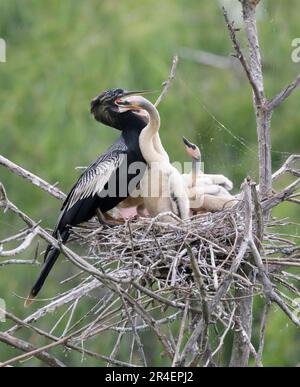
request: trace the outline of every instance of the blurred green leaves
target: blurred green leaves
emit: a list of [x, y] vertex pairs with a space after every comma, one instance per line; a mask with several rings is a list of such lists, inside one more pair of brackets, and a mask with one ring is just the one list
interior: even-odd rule
[[[88, 165], [114, 141], [118, 133], [94, 121], [89, 114], [89, 101], [103, 89], [114, 87], [158, 89], [168, 75], [172, 57], [182, 47], [189, 47], [227, 56], [232, 50], [220, 8], [220, 1], [178, 0], [144, 0], [140, 2], [129, 0], [53, 0], [49, 1], [29, 0], [0, 0], [0, 37], [7, 41], [7, 64], [0, 63], [0, 153], [53, 183], [59, 180], [61, 189], [67, 193], [78, 175], [74, 167]], [[181, 59], [172, 89], [160, 107], [162, 119], [161, 137], [173, 160], [187, 160], [180, 136], [185, 135], [201, 147], [207, 172], [223, 173], [233, 179], [237, 191], [243, 178], [247, 175], [257, 178], [256, 130], [251, 91], [243, 74], [233, 69], [222, 70]], [[300, 72], [300, 66], [291, 61], [291, 41], [300, 36], [298, 16], [300, 9], [298, 0], [276, 2], [267, 0], [260, 4], [259, 24], [267, 93], [270, 97], [278, 92]], [[273, 115], [272, 138], [274, 169], [280, 165], [288, 153], [300, 152], [300, 137], [299, 90]], [[53, 227], [60, 204], [29, 184], [1, 169], [0, 179], [5, 184], [9, 197], [37, 220], [42, 219], [44, 226]], [[266, 365], [294, 365], [300, 354], [293, 330], [286, 329], [281, 335], [282, 344], [273, 344], [283, 320], [280, 312], [276, 312], [273, 323], [267, 336]], [[3, 292], [9, 299], [9, 306], [17, 309], [22, 316], [21, 301], [13, 296], [14, 292], [26, 295], [34, 268], [18, 268], [1, 269], [0, 296]], [[64, 278], [71, 268], [61, 263], [49, 282], [44, 295], [54, 296], [60, 288], [58, 278]], [[0, 238], [19, 226], [11, 217], [0, 214]], [[280, 207], [275, 214], [282, 217], [289, 215], [299, 218], [292, 207]], [[237, 0], [231, 0], [233, 11], [240, 7]], [[243, 31], [239, 35], [245, 49]]]

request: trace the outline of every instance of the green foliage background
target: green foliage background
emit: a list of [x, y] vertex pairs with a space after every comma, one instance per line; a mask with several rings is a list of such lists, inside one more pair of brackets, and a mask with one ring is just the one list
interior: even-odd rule
[[[118, 133], [95, 122], [89, 114], [89, 101], [102, 90], [113, 87], [158, 89], [168, 74], [172, 56], [183, 47], [189, 47], [227, 56], [232, 50], [221, 12], [220, 1], [186, 0], [144, 0], [139, 2], [132, 0], [0, 0], [0, 37], [7, 41], [7, 64], [0, 63], [0, 153], [50, 182], [59, 181], [61, 189], [67, 192], [78, 175], [75, 166], [89, 164], [114, 141]], [[198, 64], [189, 60], [181, 59], [172, 89], [160, 108], [163, 123], [161, 137], [172, 159], [182, 161], [186, 159], [181, 140], [183, 134], [198, 143], [202, 150], [207, 172], [223, 173], [234, 180], [236, 191], [246, 174], [257, 180], [256, 130], [250, 90], [243, 74], [233, 69], [223, 70]], [[299, 73], [300, 65], [291, 61], [291, 41], [300, 36], [299, 21], [300, 4], [298, 0], [280, 1], [263, 0], [260, 6], [258, 22], [264, 63], [267, 95], [272, 96], [279, 91]], [[299, 90], [274, 114], [272, 128], [273, 166], [275, 170], [290, 153], [299, 153], [300, 137]], [[44, 227], [52, 227], [56, 219], [60, 203], [1, 168], [0, 179], [5, 185], [10, 199], [36, 220], [41, 220]], [[272, 309], [267, 335], [264, 365], [300, 365], [300, 336], [294, 327], [286, 322], [280, 311]], [[17, 266], [0, 269], [0, 297], [5, 299], [9, 310], [21, 317], [29, 313], [23, 310], [23, 301], [15, 295], [25, 296], [39, 268]], [[64, 289], [58, 282], [74, 269], [62, 261], [56, 267], [43, 292], [42, 297], [51, 297]], [[0, 240], [21, 226], [15, 218], [0, 212]], [[145, 333], [145, 344], [154, 365], [164, 365], [159, 353]], [[293, 205], [277, 209], [276, 215], [300, 220]], [[240, 15], [240, 5], [237, 0], [224, 1], [233, 16]], [[0, 362], [12, 355], [12, 351], [0, 344]], [[80, 357], [69, 353], [66, 363], [80, 366]], [[100, 340], [105, 354], [113, 337], [105, 336]], [[52, 326], [55, 320], [55, 315], [44, 322], [45, 327]], [[30, 360], [23, 365], [40, 365], [36, 360]], [[87, 360], [84, 365], [102, 365], [98, 362]], [[261, 304], [257, 302], [256, 309], [258, 318]], [[0, 330], [5, 329], [8, 324], [0, 324]], [[99, 349], [99, 342], [94, 342], [94, 348]], [[23, 258], [31, 258], [28, 251]], [[126, 345], [123, 351], [126, 360]], [[240, 33], [244, 45], [244, 35]], [[221, 127], [217, 120], [227, 128]]]

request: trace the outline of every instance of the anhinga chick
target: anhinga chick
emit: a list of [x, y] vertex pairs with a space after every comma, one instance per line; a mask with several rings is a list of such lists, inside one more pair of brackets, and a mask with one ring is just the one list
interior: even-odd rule
[[186, 147], [186, 150], [189, 156], [192, 157], [192, 173], [182, 175], [189, 193], [191, 211], [195, 213], [202, 212], [203, 210], [208, 211], [220, 211], [226, 207], [230, 207], [236, 204], [236, 199], [227, 191], [232, 189], [232, 183], [229, 179], [222, 175], [204, 174], [201, 170], [201, 153], [197, 145], [192, 143], [183, 136], [183, 141]]
[[186, 147], [186, 151], [188, 155], [192, 158], [192, 186], [194, 187], [196, 184], [197, 178], [201, 172], [201, 154], [200, 150], [198, 146], [192, 143], [187, 139], [183, 136], [183, 141]]

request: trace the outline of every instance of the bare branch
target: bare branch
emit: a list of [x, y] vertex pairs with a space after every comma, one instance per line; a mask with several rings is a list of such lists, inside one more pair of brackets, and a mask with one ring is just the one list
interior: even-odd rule
[[[61, 307], [75, 300], [80, 300], [80, 299], [101, 286], [101, 283], [97, 280], [94, 279], [86, 284], [81, 285], [73, 289], [65, 295], [62, 296], [56, 300], [47, 305], [25, 319], [24, 322], [25, 324], [29, 324], [37, 321], [48, 314], [54, 313], [56, 311]], [[20, 328], [20, 326], [14, 326], [6, 332], [11, 335], [16, 333]]]
[[[260, 196], [263, 200], [271, 195], [272, 187], [272, 168], [271, 151], [270, 130], [271, 118], [272, 112], [266, 107], [267, 103], [264, 90], [264, 82], [263, 77], [261, 56], [256, 21], [256, 7], [259, 1], [255, 0], [240, 0], [242, 5], [245, 28], [249, 50], [249, 65], [241, 50], [240, 45], [236, 37], [234, 24], [229, 21], [226, 11], [224, 9], [224, 15], [237, 56], [241, 63], [244, 69], [254, 94], [254, 108], [256, 117], [259, 151], [259, 167], [260, 183], [259, 181]], [[269, 214], [265, 208], [264, 214], [267, 219]]]
[[209, 363], [219, 351], [223, 348], [224, 342], [224, 341], [230, 330], [231, 329], [232, 329], [233, 320], [236, 310], [236, 306], [235, 306], [232, 311], [228, 324], [222, 335], [219, 340], [219, 343], [217, 347], [214, 351], [210, 356], [205, 365], [205, 367], [207, 367]]
[[[138, 346], [138, 350], [140, 354], [143, 364], [144, 367], [147, 367], [147, 362], [146, 357], [144, 351], [143, 345], [140, 338], [138, 331], [136, 329], [136, 325], [132, 317], [131, 312], [128, 307], [126, 302], [120, 289], [119, 288], [119, 292], [123, 305], [124, 305], [124, 309], [127, 316], [128, 320], [131, 325], [134, 339], [135, 339]], [[132, 361], [129, 362], [132, 363]]]
[[163, 84], [164, 87], [160, 95], [154, 104], [156, 108], [162, 101], [168, 92], [171, 86], [176, 73], [177, 66], [178, 62], [178, 57], [176, 54], [173, 58], [172, 65], [167, 81], [166, 80]]
[[261, 318], [260, 330], [259, 345], [256, 362], [256, 367], [260, 367], [262, 364], [262, 360], [264, 348], [265, 340], [266, 329], [267, 317], [270, 306], [270, 303], [266, 300], [263, 310]]
[[279, 93], [279, 94], [272, 98], [272, 100], [268, 102], [267, 106], [266, 106], [269, 111], [273, 111], [283, 103], [293, 92], [299, 85], [300, 83], [300, 73], [295, 80], [292, 83], [285, 87], [285, 89]]
[[246, 289], [236, 288], [235, 293], [235, 297], [240, 298], [237, 302], [237, 307], [235, 315], [235, 321], [238, 321], [240, 329], [235, 329], [233, 342], [231, 352], [230, 367], [246, 367], [249, 361], [250, 347], [249, 343], [251, 343], [250, 338], [252, 334], [253, 305], [253, 293], [252, 289]]
[[251, 239], [250, 244], [256, 264], [258, 268], [260, 280], [261, 284], [262, 283], [267, 300], [269, 300], [276, 303], [289, 318], [299, 329], [300, 327], [300, 321], [281, 298], [274, 290], [274, 286], [267, 275], [260, 255], [253, 240]]
[[203, 278], [196, 259], [189, 245], [187, 245], [188, 252], [190, 257], [192, 266], [193, 274], [195, 281], [197, 288], [198, 286], [200, 297], [201, 295], [202, 312], [204, 320], [208, 326], [210, 318], [210, 313], [208, 304], [207, 295]]
[[[37, 233], [34, 229], [30, 234], [26, 236], [24, 240], [21, 244], [21, 245], [14, 249], [9, 251], [4, 251], [3, 248], [2, 244], [0, 242], [0, 257], [12, 257], [23, 253], [32, 243], [37, 234]], [[1, 266], [1, 262], [0, 264]]]
[[[260, 368], [261, 366], [262, 368], [262, 363], [261, 363], [257, 353], [251, 341], [250, 336], [246, 330], [244, 328], [239, 318], [235, 319], [235, 321], [237, 325], [236, 332], [238, 332], [244, 345], [248, 347], [248, 353], [247, 357], [249, 357], [249, 352], [252, 354], [255, 360], [256, 364], [258, 364]], [[243, 360], [241, 359], [236, 358], [237, 362], [238, 360], [237, 366], [241, 366]], [[242, 356], [246, 356], [243, 353]], [[248, 361], [247, 362], [245, 366], [247, 365]]]
[[300, 172], [299, 170], [292, 167], [293, 163], [294, 163], [300, 160], [300, 155], [295, 154], [288, 157], [288, 158], [279, 170], [276, 171], [272, 176], [272, 180], [275, 181], [279, 179], [280, 177], [286, 173], [289, 173], [297, 177], [300, 177]]
[[6, 367], [18, 361], [26, 359], [33, 356], [39, 359], [51, 367], [59, 368], [62, 367], [67, 367], [63, 363], [52, 356], [46, 351], [51, 348], [47, 347], [37, 349], [30, 344], [20, 339], [15, 338], [11, 336], [6, 333], [0, 333], [0, 341], [26, 353], [25, 355], [21, 355], [6, 362], [0, 363], [0, 368]]
[[223, 6], [223, 12], [226, 24], [229, 31], [231, 40], [232, 40], [233, 46], [236, 52], [236, 57], [240, 62], [245, 72], [253, 91], [257, 105], [262, 105], [263, 101], [263, 95], [259, 89], [258, 85], [249, 66], [245, 57], [241, 49], [240, 44], [236, 36], [236, 29], [234, 26], [234, 22], [230, 22], [228, 16], [226, 9]]
[[66, 198], [65, 194], [61, 192], [58, 188], [48, 183], [44, 180], [14, 163], [0, 155], [0, 165], [2, 165], [15, 174], [29, 181], [36, 186], [40, 188], [51, 195], [60, 200], [64, 200]]
[[39, 265], [39, 263], [34, 260], [19, 260], [11, 259], [6, 261], [0, 262], [0, 268], [3, 267], [13, 265]]
[[189, 309], [189, 300], [186, 301], [186, 306], [184, 310], [180, 328], [179, 334], [178, 338], [175, 352], [172, 364], [172, 367], [176, 367], [180, 365], [184, 359], [180, 358], [180, 350], [186, 326], [186, 322]]
[[251, 192], [249, 187], [250, 181], [246, 179], [242, 186], [244, 194], [245, 214], [245, 228], [243, 240], [240, 246], [239, 251], [234, 261], [233, 261], [228, 274], [220, 285], [213, 299], [211, 309], [215, 309], [218, 305], [223, 296], [227, 293], [233, 279], [233, 274], [235, 274], [239, 268], [241, 263], [245, 256], [249, 247], [250, 235], [252, 231], [252, 219], [251, 196]]
[[288, 186], [283, 190], [280, 192], [275, 194], [270, 198], [262, 202], [262, 205], [263, 209], [268, 211], [278, 205], [284, 201], [289, 199], [291, 195], [295, 193], [295, 191], [299, 188], [300, 184], [300, 178], [299, 178]]

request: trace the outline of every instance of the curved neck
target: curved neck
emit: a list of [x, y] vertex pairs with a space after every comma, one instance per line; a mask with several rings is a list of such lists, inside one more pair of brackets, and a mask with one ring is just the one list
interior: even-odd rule
[[155, 150], [163, 156], [166, 161], [170, 161], [169, 156], [165, 149], [164, 148], [160, 138], [159, 133], [156, 133], [153, 138], [153, 142]]
[[164, 156], [157, 150], [155, 149], [154, 144], [154, 138], [157, 138], [158, 133], [160, 126], [160, 117], [158, 112], [154, 105], [144, 98], [143, 101], [140, 105], [141, 108], [148, 112], [149, 118], [149, 123], [142, 131], [139, 138], [139, 143], [142, 154], [144, 158], [148, 163], [155, 162], [159, 162], [165, 160]]

